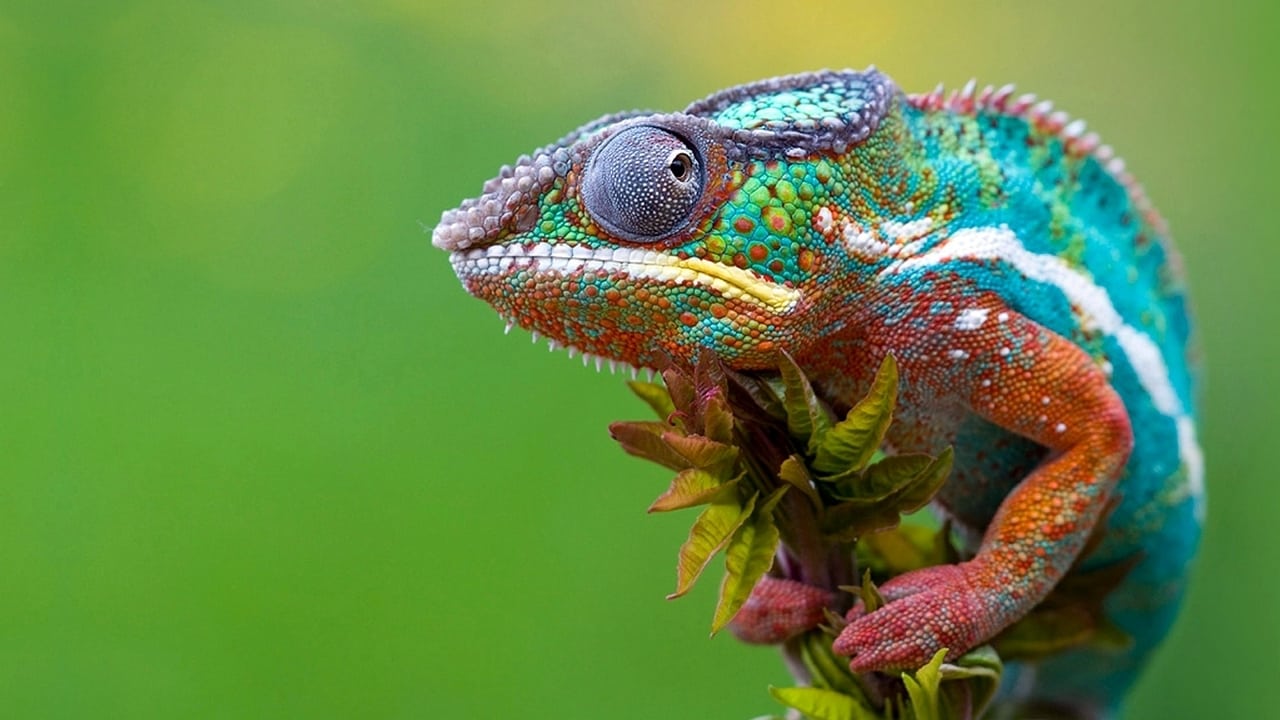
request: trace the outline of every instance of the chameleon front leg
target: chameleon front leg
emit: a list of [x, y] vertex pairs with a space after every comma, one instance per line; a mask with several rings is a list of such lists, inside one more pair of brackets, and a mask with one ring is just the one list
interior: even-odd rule
[[[857, 672], [910, 669], [925, 664], [937, 650], [946, 647], [952, 660], [1022, 617], [1044, 598], [1073, 563], [1103, 511], [1133, 447], [1132, 429], [1124, 405], [1095, 361], [1074, 344], [1011, 310], [992, 306], [983, 327], [944, 336], [962, 366], [942, 372], [924, 366], [914, 369], [917, 381], [957, 387], [968, 409], [1000, 426], [1049, 448], [1051, 452], [1005, 499], [988, 526], [976, 556], [967, 562], [921, 569], [895, 578], [880, 588], [889, 603], [871, 614], [850, 611], [851, 621], [834, 643], [835, 652], [851, 656], [850, 667]], [[899, 357], [912, 357], [909, 349]]]

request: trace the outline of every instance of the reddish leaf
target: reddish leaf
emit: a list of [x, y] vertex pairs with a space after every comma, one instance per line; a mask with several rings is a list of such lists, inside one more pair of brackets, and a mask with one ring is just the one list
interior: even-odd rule
[[722, 393], [718, 392], [706, 397], [701, 415], [703, 426], [703, 434], [710, 439], [722, 443], [731, 443], [733, 438], [734, 417], [727, 404]]
[[676, 475], [668, 489], [654, 501], [648, 510], [650, 512], [664, 512], [691, 507], [711, 502], [718, 494], [734, 488], [741, 478], [735, 478], [727, 482], [722, 481], [706, 471], [698, 468], [689, 468]]
[[655, 462], [673, 470], [682, 470], [694, 465], [688, 458], [675, 450], [668, 441], [667, 436], [677, 436], [668, 424], [657, 422], [618, 422], [610, 425], [610, 434], [623, 448], [629, 454]]
[[726, 478], [733, 475], [733, 469], [739, 454], [737, 447], [712, 440], [699, 435], [684, 435], [674, 432], [664, 432], [661, 437], [662, 441], [680, 456], [688, 461], [688, 465], [706, 470], [719, 477]]

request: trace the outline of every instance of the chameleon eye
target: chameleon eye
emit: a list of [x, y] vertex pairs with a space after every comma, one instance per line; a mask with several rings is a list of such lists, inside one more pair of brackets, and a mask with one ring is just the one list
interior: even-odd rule
[[624, 130], [605, 141], [593, 154], [583, 177], [582, 194], [586, 209], [593, 219], [613, 235], [633, 242], [646, 243], [661, 240], [684, 227], [702, 192], [704, 181], [703, 166], [697, 149], [677, 135], [657, 127], [639, 126]]

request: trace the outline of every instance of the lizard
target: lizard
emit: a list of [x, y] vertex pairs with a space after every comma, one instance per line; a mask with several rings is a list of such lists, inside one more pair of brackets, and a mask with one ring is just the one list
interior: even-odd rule
[[[1198, 359], [1182, 265], [1161, 215], [1115, 153], [1080, 122], [1009, 86], [907, 94], [875, 67], [862, 71], [821, 71], [769, 79], [720, 91], [677, 112], [632, 111], [606, 115], [504, 168], [476, 197], [445, 213], [431, 234], [467, 291], [490, 304], [502, 318], [584, 358], [654, 369], [663, 355], [691, 360], [707, 348], [736, 370], [773, 368], [778, 350], [789, 352], [833, 407], [847, 407], [865, 391], [881, 358], [893, 352], [901, 375], [898, 411], [885, 445], [896, 452], [933, 452], [954, 444], [954, 469], [934, 504], [968, 540], [966, 560], [901, 574], [880, 588], [887, 604], [872, 613], [854, 613], [833, 646], [857, 673], [918, 668], [943, 647], [952, 659], [1029, 613], [1073, 564], [1096, 527], [1102, 534], [1083, 566], [1135, 565], [1105, 602], [1106, 616], [1133, 639], [1127, 651], [1071, 650], [1012, 675], [1024, 700], [1092, 716], [1112, 716], [1175, 618], [1198, 544], [1205, 509], [1204, 460], [1197, 438]], [[764, 579], [752, 599], [767, 602], [788, 592]]]

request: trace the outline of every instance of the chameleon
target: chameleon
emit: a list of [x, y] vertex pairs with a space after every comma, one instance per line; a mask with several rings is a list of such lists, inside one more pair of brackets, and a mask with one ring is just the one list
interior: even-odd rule
[[[822, 71], [769, 79], [717, 92], [675, 113], [636, 111], [606, 115], [506, 167], [475, 197], [444, 213], [431, 234], [467, 291], [491, 305], [502, 318], [584, 358], [651, 370], [666, 356], [691, 360], [708, 349], [735, 370], [774, 369], [778, 350], [789, 353], [832, 407], [848, 407], [866, 391], [882, 358], [892, 352], [901, 372], [898, 411], [884, 444], [890, 451], [934, 453], [954, 445], [954, 470], [934, 501], [965, 541], [965, 560], [906, 573], [880, 587], [887, 604], [872, 613], [854, 613], [833, 645], [855, 672], [913, 670], [943, 647], [953, 659], [1026, 615], [1064, 576], [1096, 529], [1098, 539], [1080, 565], [1086, 569], [1132, 562], [1132, 569], [1105, 599], [1106, 616], [1132, 639], [1126, 650], [1074, 649], [1006, 674], [1005, 692], [1091, 718], [1119, 715], [1125, 694], [1174, 621], [1195, 555], [1205, 511], [1204, 460], [1197, 438], [1198, 357], [1182, 265], [1163, 219], [1113, 150], [1077, 120], [1010, 86], [908, 94], [873, 66], [863, 71]], [[786, 589], [767, 579], [755, 588], [762, 603], [788, 595]]]

